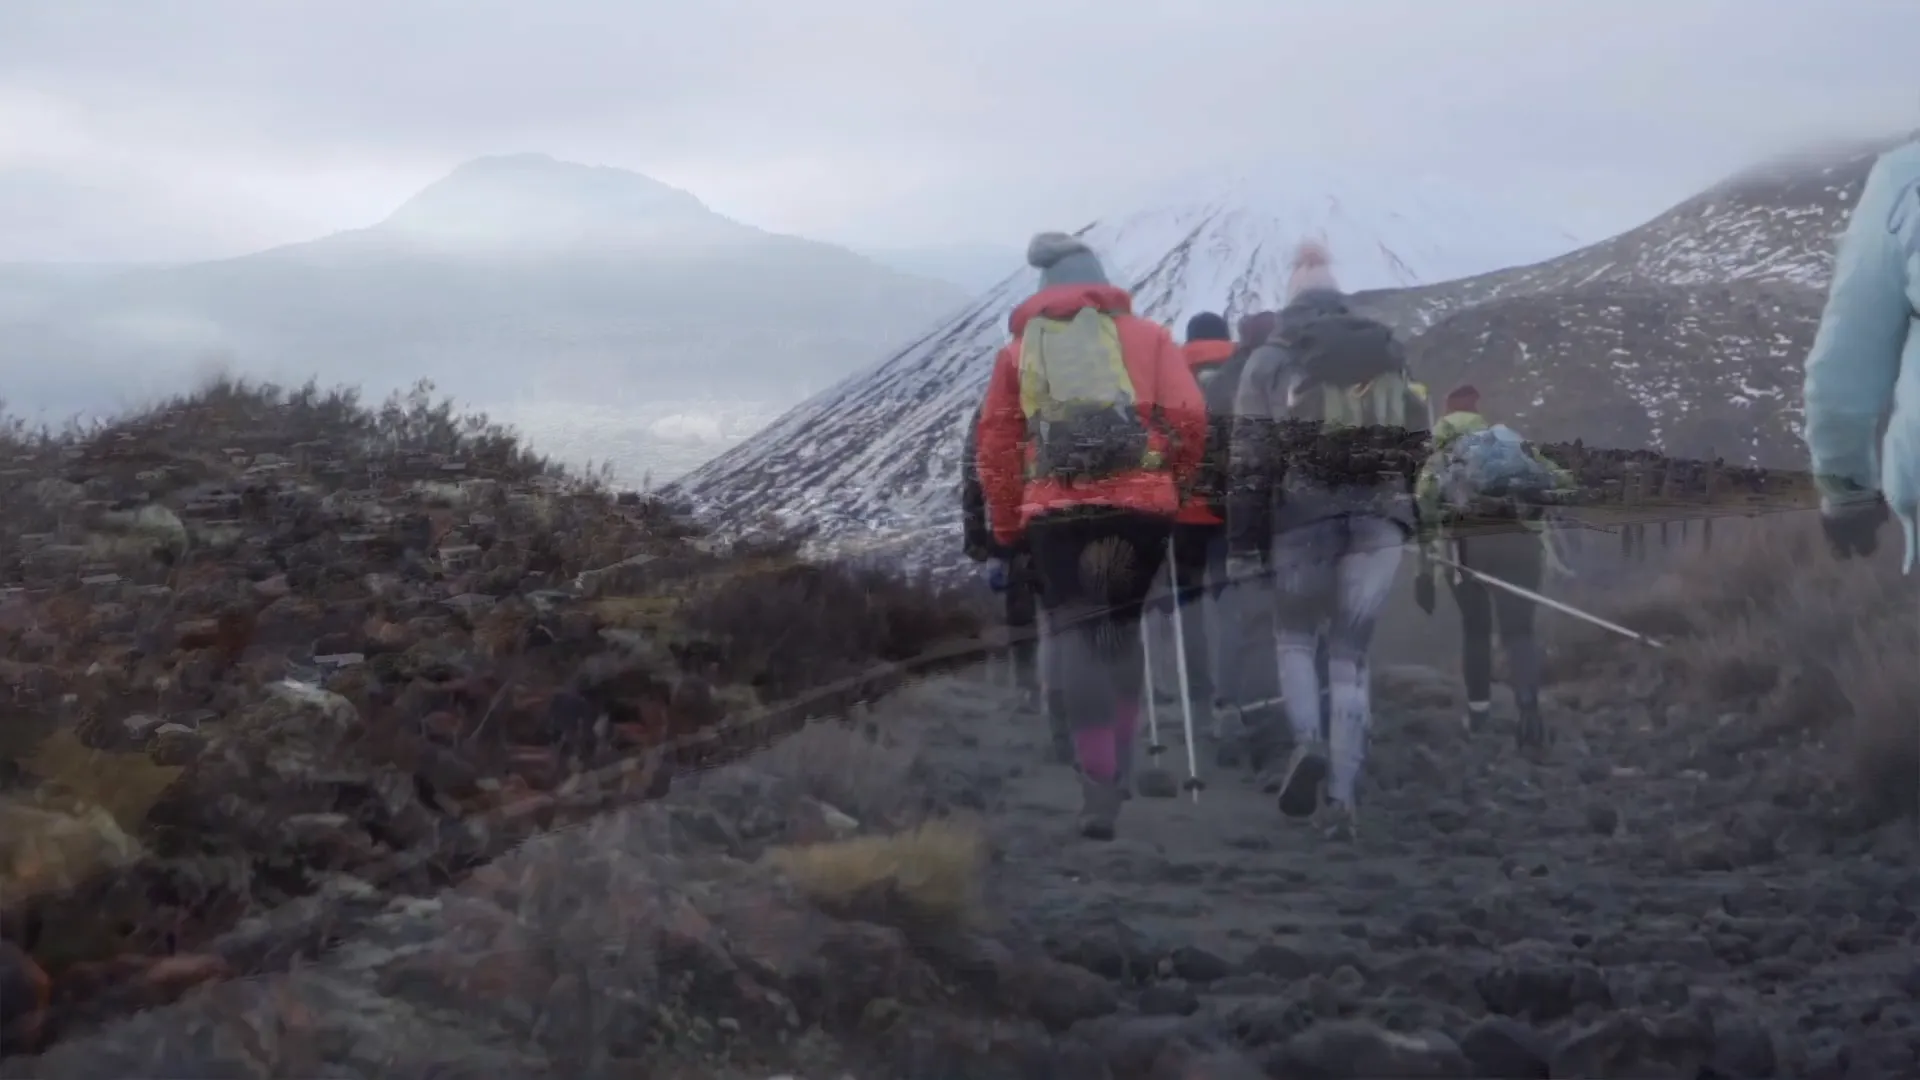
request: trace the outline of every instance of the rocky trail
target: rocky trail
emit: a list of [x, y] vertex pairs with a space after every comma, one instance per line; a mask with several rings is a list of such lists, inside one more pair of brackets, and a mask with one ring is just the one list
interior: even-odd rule
[[[1560, 739], [1546, 762], [1521, 759], [1501, 732], [1466, 737], [1448, 678], [1432, 668], [1404, 665], [1376, 673], [1380, 712], [1357, 844], [1335, 843], [1284, 817], [1246, 771], [1201, 768], [1210, 785], [1198, 801], [1133, 799], [1114, 844], [1084, 843], [1070, 832], [1078, 795], [1066, 768], [1045, 765], [1042, 727], [988, 688], [968, 697], [945, 687], [916, 690], [897, 707], [925, 718], [928, 752], [956, 786], [955, 797], [982, 803], [1001, 854], [1002, 905], [1032, 921], [1055, 953], [1116, 978], [1145, 981], [1138, 1004], [1148, 1011], [1220, 1017], [1242, 1034], [1299, 1026], [1312, 1016], [1360, 1014], [1395, 1027], [1450, 1032], [1482, 1075], [1565, 1075], [1897, 1075], [1920, 1061], [1920, 954], [1912, 944], [1920, 883], [1910, 822], [1849, 835], [1790, 808], [1801, 796], [1746, 758], [1753, 747], [1706, 745], [1650, 723], [1644, 711], [1587, 699], [1594, 688], [1564, 687], [1548, 703]], [[1177, 740], [1166, 764], [1185, 769]]]
[[436, 899], [363, 898], [337, 948], [291, 973], [223, 983], [0, 1069], [7, 1076], [633, 1076], [986, 1078], [991, 1077], [1898, 1077], [1920, 1068], [1919, 865], [1910, 821], [1867, 827], [1850, 820], [1808, 774], [1806, 745], [1672, 706], [1649, 709], [1619, 675], [1556, 687], [1549, 706], [1560, 737], [1546, 762], [1520, 760], [1502, 735], [1463, 736], [1449, 679], [1432, 668], [1400, 664], [1377, 671], [1378, 730], [1358, 841], [1341, 844], [1284, 819], [1247, 774], [1210, 769], [1200, 801], [1132, 799], [1112, 844], [1083, 842], [1071, 829], [1077, 791], [1069, 769], [1045, 762], [1042, 724], [987, 667], [925, 680], [878, 702], [853, 726], [824, 721], [747, 761], [677, 779], [672, 795], [530, 842]]

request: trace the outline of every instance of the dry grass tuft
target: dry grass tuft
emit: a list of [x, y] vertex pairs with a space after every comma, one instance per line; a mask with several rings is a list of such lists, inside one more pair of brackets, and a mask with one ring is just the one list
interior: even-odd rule
[[772, 850], [766, 860], [788, 877], [813, 903], [835, 914], [880, 918], [898, 925], [929, 928], [954, 927], [970, 921], [979, 909], [981, 879], [988, 854], [985, 839], [976, 826], [948, 820], [928, 822], [906, 832]]
[[914, 779], [918, 757], [915, 749], [882, 732], [867, 733], [847, 724], [828, 720], [816, 720], [766, 750], [755, 762], [758, 770], [791, 782], [800, 793], [847, 813], [862, 823], [896, 823], [916, 809], [923, 794]]
[[1587, 627], [1556, 626], [1557, 650], [1579, 674], [1622, 665], [1656, 664], [1673, 699], [1746, 715], [1748, 729], [1840, 747], [1854, 796], [1875, 819], [1920, 810], [1920, 585], [1898, 573], [1898, 536], [1890, 527], [1882, 536], [1882, 551], [1871, 562], [1832, 559], [1812, 514], [1749, 519], [1731, 542], [1685, 556], [1649, 586], [1584, 599], [1591, 610], [1670, 643], [1662, 653], [1649, 652]]
[[101, 808], [123, 829], [131, 832], [141, 828], [150, 810], [181, 777], [184, 768], [157, 764], [144, 753], [113, 754], [88, 747], [70, 730], [58, 729], [46, 737], [23, 764], [27, 771], [39, 777], [49, 788], [83, 805]]

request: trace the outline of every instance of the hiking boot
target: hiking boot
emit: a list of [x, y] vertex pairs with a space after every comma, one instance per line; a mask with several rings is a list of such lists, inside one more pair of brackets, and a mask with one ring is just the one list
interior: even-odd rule
[[1316, 810], [1313, 816], [1313, 826], [1327, 839], [1340, 842], [1353, 842], [1357, 836], [1357, 809], [1352, 803], [1329, 799]]
[[1104, 783], [1082, 775], [1081, 780], [1083, 804], [1078, 823], [1080, 835], [1087, 840], [1108, 841], [1114, 839], [1118, 814], [1124, 800], [1121, 787], [1116, 783]]
[[1282, 813], [1290, 817], [1303, 818], [1310, 817], [1320, 806], [1329, 769], [1329, 760], [1325, 744], [1317, 740], [1303, 743], [1296, 747], [1277, 786], [1278, 804]]
[[1469, 703], [1462, 717], [1463, 731], [1469, 736], [1481, 733], [1487, 729], [1491, 713], [1490, 705]]
[[1544, 751], [1548, 742], [1548, 735], [1539, 709], [1538, 702], [1522, 700], [1519, 704], [1520, 719], [1516, 731], [1516, 740], [1520, 749], [1524, 752], [1536, 755]]

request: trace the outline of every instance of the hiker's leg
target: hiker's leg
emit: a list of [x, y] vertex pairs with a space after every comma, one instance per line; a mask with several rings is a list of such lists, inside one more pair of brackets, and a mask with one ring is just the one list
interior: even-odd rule
[[1349, 521], [1348, 545], [1338, 561], [1336, 607], [1328, 633], [1330, 701], [1329, 750], [1331, 759], [1328, 786], [1329, 799], [1351, 808], [1359, 775], [1364, 763], [1371, 720], [1368, 658], [1379, 616], [1390, 594], [1404, 552], [1405, 534], [1390, 520], [1362, 516]]
[[1220, 705], [1214, 712], [1215, 730], [1222, 738], [1217, 747], [1218, 763], [1224, 768], [1238, 764], [1242, 755], [1256, 772], [1283, 746], [1285, 724], [1280, 715], [1274, 590], [1271, 576], [1264, 574], [1228, 581], [1223, 560], [1218, 572], [1220, 584], [1215, 600], [1219, 629], [1213, 643], [1218, 665], [1215, 686]]
[[1169, 525], [1161, 520], [1137, 515], [1115, 515], [1111, 528], [1118, 564], [1107, 579], [1108, 616], [1115, 648], [1110, 667], [1115, 683], [1114, 731], [1123, 780], [1132, 773], [1133, 749], [1144, 704], [1144, 654], [1140, 634], [1147, 599], [1167, 557]]
[[1138, 636], [1142, 605], [1164, 554], [1165, 531], [1130, 515], [1066, 516], [1030, 528], [1041, 584], [1041, 599], [1050, 628], [1049, 647], [1058, 651], [1050, 666], [1062, 684], [1063, 704], [1083, 782], [1082, 834], [1093, 839], [1111, 838], [1118, 813], [1123, 762], [1130, 758], [1142, 687], [1141, 652]]
[[[1540, 724], [1541, 652], [1536, 629], [1536, 606], [1532, 601], [1495, 588], [1492, 602], [1502, 646], [1506, 656], [1509, 682], [1515, 695], [1523, 742], [1533, 743], [1542, 732]], [[1488, 573], [1510, 583], [1537, 592], [1544, 581], [1544, 554], [1539, 537], [1531, 533], [1517, 533], [1490, 538], [1497, 542], [1490, 545]]]
[[1076, 761], [1088, 774], [1111, 780], [1114, 770], [1110, 732], [1114, 704], [1113, 688], [1096, 645], [1095, 620], [1103, 615], [1103, 606], [1083, 590], [1079, 567], [1084, 548], [1095, 535], [1084, 518], [1048, 515], [1035, 520], [1029, 528], [1046, 634], [1045, 652], [1051, 693], [1068, 730], [1076, 736], [1085, 729], [1110, 733], [1104, 749], [1096, 738], [1083, 754], [1076, 741]]
[[[1040, 583], [1033, 556], [1024, 552], [1013, 564], [1018, 571], [1010, 577], [1007, 611], [1010, 628], [1016, 635], [1026, 632], [1027, 641], [1015, 643], [1012, 649], [1017, 681], [1024, 696], [1036, 702], [1047, 724], [1051, 757], [1060, 764], [1074, 761], [1071, 733], [1065, 714], [1060, 678], [1049, 669], [1058, 649], [1048, 646], [1045, 613], [1039, 599]], [[1021, 600], [1014, 600], [1010, 594], [1017, 589], [1021, 595]]]
[[1295, 747], [1277, 786], [1281, 811], [1291, 816], [1307, 816], [1317, 808], [1328, 762], [1320, 739], [1321, 685], [1316, 657], [1322, 625], [1332, 609], [1336, 570], [1345, 528], [1338, 519], [1315, 522], [1277, 535], [1273, 552], [1275, 637], [1283, 711]]
[[1174, 526], [1170, 549], [1173, 563], [1179, 580], [1178, 610], [1173, 613], [1180, 621], [1180, 636], [1184, 641], [1188, 682], [1187, 701], [1203, 717], [1215, 698], [1208, 623], [1205, 602], [1208, 580], [1208, 550], [1214, 528], [1210, 526]]
[[[1467, 702], [1466, 724], [1470, 730], [1483, 726], [1490, 714], [1493, 617], [1491, 589], [1472, 576], [1441, 568], [1448, 578], [1453, 598], [1461, 616], [1462, 634], [1460, 644], [1462, 668]], [[1476, 563], [1483, 558], [1482, 542], [1485, 536], [1457, 542], [1455, 555], [1461, 565], [1478, 569], [1485, 569]]]
[[1321, 670], [1317, 657], [1321, 644], [1323, 623], [1333, 610], [1335, 577], [1344, 529], [1342, 522], [1331, 520], [1309, 524], [1280, 534], [1275, 540], [1273, 597], [1276, 649], [1285, 717], [1295, 744], [1316, 741], [1320, 727]]
[[1009, 561], [1007, 588], [1005, 594], [1005, 621], [1014, 640], [1009, 650], [1015, 684], [1023, 694], [1031, 696], [1038, 694], [1037, 641], [1031, 633], [1035, 624], [1037, 599], [1035, 595], [1031, 554], [1022, 553]]
[[1330, 662], [1331, 658], [1330, 633], [1323, 630], [1316, 639], [1315, 652], [1316, 684], [1321, 688], [1321, 696], [1319, 704], [1319, 728], [1323, 740], [1330, 729], [1331, 719], [1331, 687]]

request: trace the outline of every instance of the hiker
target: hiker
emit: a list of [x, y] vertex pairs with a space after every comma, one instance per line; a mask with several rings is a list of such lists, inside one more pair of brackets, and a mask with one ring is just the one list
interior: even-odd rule
[[[1270, 551], [1283, 704], [1295, 749], [1277, 787], [1281, 811], [1291, 816], [1314, 816], [1330, 835], [1351, 836], [1355, 821], [1355, 793], [1370, 717], [1368, 656], [1376, 620], [1391, 588], [1405, 543], [1415, 534], [1413, 487], [1430, 423], [1424, 392], [1407, 372], [1404, 349], [1387, 326], [1351, 311], [1335, 280], [1325, 247], [1307, 241], [1295, 253], [1284, 306], [1271, 339], [1251, 353], [1236, 398], [1228, 513], [1229, 575], [1236, 580], [1260, 575], [1262, 554]], [[1322, 742], [1320, 681], [1314, 657], [1323, 627], [1327, 652], [1328, 731]]]
[[1916, 310], [1920, 310], [1920, 140], [1884, 152], [1870, 169], [1840, 243], [1822, 321], [1806, 361], [1804, 385], [1804, 434], [1820, 499], [1822, 526], [1836, 558], [1871, 557], [1890, 507], [1904, 534], [1903, 573], [1912, 571], [1920, 545], [1920, 336], [1910, 332]]
[[[1169, 549], [1181, 589], [1174, 615], [1182, 619], [1189, 685], [1183, 688], [1194, 712], [1210, 713], [1216, 708], [1216, 665], [1206, 600], [1217, 594], [1225, 563], [1224, 518], [1224, 475], [1218, 463], [1223, 459], [1230, 412], [1215, 413], [1210, 406], [1206, 453], [1190, 487], [1182, 492], [1182, 505], [1174, 520]], [[1230, 366], [1237, 352], [1224, 316], [1205, 311], [1188, 320], [1182, 354], [1205, 399], [1222, 380], [1237, 377], [1238, 368]]]
[[1040, 289], [1010, 313], [1012, 340], [996, 357], [977, 430], [978, 468], [995, 542], [1009, 549], [1026, 542], [1038, 576], [1050, 675], [1057, 679], [1082, 781], [1081, 834], [1090, 839], [1112, 839], [1129, 774], [1143, 681], [1140, 621], [1144, 601], [1163, 560], [1171, 525], [1205, 448], [1206, 420], [1200, 389], [1167, 329], [1132, 313], [1129, 293], [1109, 283], [1098, 258], [1079, 240], [1063, 233], [1041, 233], [1028, 245], [1028, 263], [1040, 271]]
[[[1211, 700], [1206, 702], [1216, 765], [1225, 768], [1239, 764], [1243, 756], [1256, 772], [1264, 768], [1274, 742], [1266, 712], [1279, 704], [1272, 600], [1252, 581], [1230, 589], [1225, 571], [1227, 491], [1235, 399], [1248, 356], [1272, 335], [1279, 314], [1274, 310], [1244, 314], [1236, 323], [1237, 341], [1222, 361], [1208, 362], [1218, 346], [1194, 348], [1193, 341], [1209, 341], [1220, 329], [1201, 315], [1188, 323], [1188, 359], [1204, 394], [1209, 424], [1208, 448], [1190, 500], [1203, 502], [1220, 524], [1209, 527], [1176, 525], [1175, 549], [1185, 558], [1198, 534], [1211, 535], [1205, 584], [1214, 617], [1203, 649], [1212, 657], [1208, 672]], [[1182, 567], [1182, 581], [1189, 580], [1189, 569]]]
[[977, 469], [976, 435], [981, 412], [977, 408], [967, 426], [961, 462], [961, 493], [964, 551], [975, 563], [997, 562], [989, 582], [1003, 597], [1005, 623], [1010, 634], [1009, 657], [1016, 685], [1030, 702], [1036, 701], [1048, 723], [1053, 759], [1062, 763], [1073, 762], [1072, 741], [1061, 706], [1059, 688], [1046, 678], [1040, 634], [1036, 633], [1038, 583], [1031, 554], [1023, 545], [1012, 549], [1000, 546], [987, 522], [987, 508]]
[[[1450, 390], [1433, 430], [1432, 449], [1420, 473], [1416, 490], [1422, 540], [1415, 590], [1416, 601], [1425, 614], [1434, 614], [1436, 557], [1534, 592], [1541, 590], [1549, 555], [1548, 510], [1557, 494], [1577, 487], [1573, 477], [1525, 444], [1516, 444], [1511, 458], [1501, 456], [1503, 428], [1493, 428], [1479, 411], [1480, 392], [1469, 384]], [[1445, 570], [1462, 625], [1461, 658], [1467, 701], [1464, 725], [1469, 734], [1484, 730], [1491, 713], [1492, 643], [1496, 621], [1518, 710], [1516, 740], [1523, 750], [1538, 750], [1545, 746], [1546, 733], [1540, 710], [1541, 654], [1534, 631], [1535, 603], [1485, 582], [1470, 572]]]

